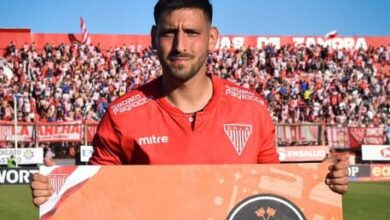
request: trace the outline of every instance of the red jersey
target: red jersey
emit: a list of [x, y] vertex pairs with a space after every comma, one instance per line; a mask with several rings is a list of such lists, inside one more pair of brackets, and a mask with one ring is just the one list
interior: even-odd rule
[[278, 163], [279, 161], [275, 146], [275, 127], [270, 117], [267, 106], [260, 96], [254, 92], [235, 85], [230, 82], [211, 76], [213, 87], [213, 96], [204, 109], [193, 116], [184, 113], [167, 102], [166, 97], [161, 95], [161, 77], [154, 80], [137, 89], [130, 92], [111, 103], [100, 123], [93, 142], [94, 152], [90, 160], [90, 164], [112, 165], [127, 164], [242, 164], [265, 163]]

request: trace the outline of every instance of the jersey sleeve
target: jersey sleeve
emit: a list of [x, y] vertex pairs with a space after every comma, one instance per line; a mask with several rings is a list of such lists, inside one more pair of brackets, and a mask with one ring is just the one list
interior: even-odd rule
[[93, 145], [94, 151], [90, 160], [89, 159], [89, 164], [94, 165], [118, 165], [125, 164], [126, 158], [121, 145], [121, 135], [120, 131], [116, 127], [114, 123], [109, 111], [107, 111], [101, 121], [99, 125], [96, 133], [93, 140]]
[[266, 105], [264, 105], [262, 113], [260, 117], [261, 117], [260, 128], [260, 141], [259, 152], [258, 156], [257, 163], [280, 163], [278, 154], [276, 150], [275, 139], [275, 126], [273, 122], [267, 109]]

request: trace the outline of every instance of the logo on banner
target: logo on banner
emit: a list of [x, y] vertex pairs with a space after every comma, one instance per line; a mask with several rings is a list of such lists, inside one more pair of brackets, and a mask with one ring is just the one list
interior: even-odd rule
[[50, 174], [49, 176], [49, 180], [51, 188], [52, 188], [53, 192], [54, 193], [58, 195], [58, 194], [62, 188], [68, 176], [68, 174]]
[[228, 137], [233, 145], [238, 155], [241, 155], [242, 151], [243, 151], [248, 140], [252, 132], [252, 125], [248, 124], [224, 124], [224, 129], [225, 133]]
[[277, 148], [277, 152], [279, 156], [279, 160], [282, 161], [286, 160], [287, 156], [287, 154], [286, 150], [283, 149], [279, 147]]
[[390, 147], [386, 148], [381, 150], [381, 155], [385, 158], [390, 158]]
[[34, 156], [34, 152], [33, 151], [28, 149], [29, 150], [27, 150], [23, 153], [24, 157], [28, 160], [32, 159]]
[[272, 194], [260, 194], [248, 197], [243, 200], [231, 210], [228, 216], [228, 220], [254, 219], [262, 219], [266, 220], [277, 219], [302, 220], [306, 219], [304, 215], [300, 209], [294, 204], [290, 201], [280, 196]]
[[348, 168], [348, 176], [351, 178], [368, 177], [370, 177], [371, 173], [371, 170], [370, 165], [363, 164], [365, 165], [350, 165]]

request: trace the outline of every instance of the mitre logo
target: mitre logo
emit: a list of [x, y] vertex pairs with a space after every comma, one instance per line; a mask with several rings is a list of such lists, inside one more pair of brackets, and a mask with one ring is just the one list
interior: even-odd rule
[[238, 155], [241, 155], [242, 151], [243, 151], [250, 136], [252, 132], [252, 125], [248, 124], [224, 124], [224, 129], [225, 133], [228, 137], [233, 145]]
[[299, 208], [290, 201], [280, 196], [272, 194], [258, 194], [246, 198], [237, 204], [230, 212], [227, 219], [230, 220], [274, 220], [278, 219], [301, 220], [306, 220], [305, 216]]
[[143, 145], [160, 144], [164, 144], [169, 142], [169, 140], [168, 136], [161, 136], [151, 135], [153, 136], [142, 137], [138, 138], [138, 144], [142, 146]]

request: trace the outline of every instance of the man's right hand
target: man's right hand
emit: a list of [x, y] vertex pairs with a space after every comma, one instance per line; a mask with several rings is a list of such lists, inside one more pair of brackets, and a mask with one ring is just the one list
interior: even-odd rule
[[[32, 191], [33, 203], [34, 205], [38, 207], [47, 201], [50, 196], [51, 196], [53, 192], [50, 186], [48, 177], [43, 175], [39, 173], [35, 173], [34, 175], [33, 173], [31, 184], [30, 182], [30, 187]], [[45, 158], [43, 163], [47, 166], [51, 166], [56, 164], [51, 160]]]

